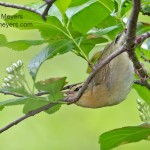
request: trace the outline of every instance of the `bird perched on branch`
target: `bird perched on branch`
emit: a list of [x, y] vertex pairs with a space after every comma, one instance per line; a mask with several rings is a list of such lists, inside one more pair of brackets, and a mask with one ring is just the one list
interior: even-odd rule
[[[125, 99], [130, 91], [133, 83], [134, 77], [134, 70], [133, 65], [128, 56], [127, 52], [123, 52], [123, 53], [117, 56], [101, 69], [98, 72], [92, 80], [88, 85], [87, 89], [85, 90], [83, 94], [80, 98], [76, 103], [78, 105], [84, 107], [93, 108], [97, 108], [114, 105], [119, 103]], [[125, 43], [126, 35], [125, 31], [119, 35], [114, 41], [105, 48], [101, 56], [94, 67], [96, 67], [106, 58], [114, 51], [121, 47]], [[72, 97], [78, 96], [77, 95], [82, 86], [81, 84], [79, 85], [74, 86], [76, 87], [72, 87], [73, 92], [70, 92], [69, 96]]]

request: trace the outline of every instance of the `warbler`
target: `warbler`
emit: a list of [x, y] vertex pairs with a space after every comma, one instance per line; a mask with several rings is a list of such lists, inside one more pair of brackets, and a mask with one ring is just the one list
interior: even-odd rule
[[[115, 105], [119, 103], [125, 99], [130, 91], [134, 80], [134, 70], [133, 65], [128, 56], [127, 52], [123, 52], [123, 53], [117, 56], [101, 69], [100, 69], [88, 85], [87, 89], [86, 89], [81, 97], [76, 103], [79, 106], [91, 108], [98, 108], [108, 106]], [[115, 40], [104, 49], [102, 54], [101, 56], [94, 67], [96, 68], [99, 64], [113, 52], [125, 44], [126, 39], [126, 35], [125, 31], [118, 36], [117, 36]], [[68, 95], [71, 97], [76, 97], [79, 91], [82, 86], [82, 84], [79, 85], [76, 86], [78, 87], [73, 87], [73, 91]]]

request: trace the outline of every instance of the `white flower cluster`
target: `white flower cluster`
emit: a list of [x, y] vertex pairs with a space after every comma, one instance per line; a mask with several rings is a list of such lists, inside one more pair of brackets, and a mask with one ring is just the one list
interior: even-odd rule
[[16, 61], [18, 62], [12, 64], [11, 66], [6, 68], [6, 72], [8, 73], [8, 76], [4, 78], [4, 83], [2, 85], [3, 88], [18, 88], [22, 86], [22, 84], [20, 78], [21, 80], [24, 76], [24, 73], [21, 69], [23, 65], [23, 62], [20, 60]]
[[19, 69], [23, 66], [23, 62], [20, 60], [16, 61], [18, 62], [12, 64], [10, 67], [6, 68], [6, 72], [9, 74], [13, 74], [13, 72]]
[[146, 102], [142, 102], [139, 98], [137, 101], [138, 106], [139, 114], [141, 121], [146, 122], [150, 122], [150, 107]]

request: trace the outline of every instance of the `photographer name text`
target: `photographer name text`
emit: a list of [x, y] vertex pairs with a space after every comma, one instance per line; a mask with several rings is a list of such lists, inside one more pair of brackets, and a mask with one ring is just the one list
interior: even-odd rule
[[0, 27], [7, 28], [11, 27], [22, 28], [29, 28], [33, 27], [33, 23], [29, 22], [24, 22], [24, 20], [22, 19], [24, 19], [23, 15], [13, 15], [1, 14], [0, 17], [0, 19], [4, 20], [8, 20], [5, 22], [0, 22]]

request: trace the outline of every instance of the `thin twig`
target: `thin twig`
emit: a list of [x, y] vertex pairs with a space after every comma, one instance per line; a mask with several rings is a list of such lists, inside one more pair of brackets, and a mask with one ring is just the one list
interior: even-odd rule
[[0, 91], [0, 93], [1, 93], [5, 95], [11, 95], [17, 97], [24, 97], [21, 95], [10, 92], [6, 91]]
[[4, 127], [0, 129], [0, 133], [1, 133], [7, 130], [15, 125], [16, 125], [26, 119], [39, 113], [45, 110], [48, 110], [49, 108], [54, 106], [58, 104], [56, 103], [51, 103], [49, 104], [48, 104], [35, 110], [29, 112], [21, 117], [10, 123]]
[[41, 16], [42, 16], [43, 19], [46, 20], [46, 16], [48, 15], [48, 12], [52, 5], [56, 0], [45, 0], [47, 6], [46, 7], [43, 13], [42, 13], [36, 9], [26, 6], [14, 4], [2, 2], [0, 2], [1, 7], [2, 6], [9, 7], [19, 9], [25, 10], [36, 13], [37, 14]]
[[135, 53], [136, 52], [132, 52], [132, 54], [130, 51], [130, 56], [129, 54], [131, 61], [132, 59], [133, 65], [134, 63], [134, 67], [136, 71], [136, 72], [139, 77], [141, 81], [142, 82], [144, 82], [142, 84], [146, 86], [144, 87], [146, 87], [150, 90], [149, 86], [150, 88], [150, 83], [148, 81], [149, 77], [147, 73], [144, 69], [142, 65], [140, 63]]
[[42, 16], [42, 13], [36, 9], [29, 7], [21, 5], [13, 4], [2, 2], [0, 2], [1, 7], [2, 6], [14, 8], [19, 9], [25, 10], [36, 13], [37, 14], [41, 16]]
[[[132, 0], [132, 9], [127, 25], [127, 30], [126, 34], [127, 32], [127, 36], [126, 43], [127, 47], [131, 47], [130, 48], [134, 47], [134, 43], [135, 45], [134, 41], [136, 36], [136, 29], [138, 18], [139, 13], [141, 8], [141, 0]], [[133, 49], [132, 49], [133, 51], [135, 50]], [[131, 52], [131, 49], [130, 50]]]
[[52, 5], [56, 0], [45, 0], [45, 1], [47, 5], [43, 13], [42, 12], [42, 17], [45, 21], [46, 19], [47, 14], [48, 16], [48, 12]]
[[135, 80], [134, 83], [139, 85], [144, 86], [148, 88], [150, 91], [150, 84], [146, 85], [143, 81], [139, 80]]
[[135, 46], [137, 46], [144, 42], [146, 39], [150, 37], [150, 31], [148, 32], [147, 32], [141, 35], [135, 39]]

